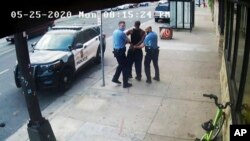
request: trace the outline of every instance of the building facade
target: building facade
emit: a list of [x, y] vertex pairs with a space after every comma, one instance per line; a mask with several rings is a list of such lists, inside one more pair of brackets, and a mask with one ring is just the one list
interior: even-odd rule
[[218, 37], [218, 48], [222, 58], [221, 63], [220, 79], [221, 81], [221, 93], [223, 102], [231, 101], [233, 103], [232, 107], [227, 109], [226, 114], [226, 118], [223, 129], [223, 141], [229, 141], [230, 133], [230, 124], [250, 124], [250, 60], [249, 56], [250, 50], [250, 38], [250, 23], [247, 21], [250, 21], [249, 14], [250, 0], [208, 0], [208, 2], [212, 3], [211, 8], [213, 19], [216, 29]]

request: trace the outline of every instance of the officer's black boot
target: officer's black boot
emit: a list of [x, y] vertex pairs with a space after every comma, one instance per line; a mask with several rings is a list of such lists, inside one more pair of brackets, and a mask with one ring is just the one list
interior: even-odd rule
[[160, 79], [161, 78], [157, 77], [152, 78], [157, 81], [160, 81]]
[[119, 84], [121, 84], [121, 83], [118, 79], [114, 79], [113, 77], [112, 82]]
[[149, 85], [150, 84], [152, 83], [151, 79], [147, 79], [146, 81]]
[[132, 84], [128, 83], [124, 84], [123, 83], [123, 88], [128, 88], [132, 86]]

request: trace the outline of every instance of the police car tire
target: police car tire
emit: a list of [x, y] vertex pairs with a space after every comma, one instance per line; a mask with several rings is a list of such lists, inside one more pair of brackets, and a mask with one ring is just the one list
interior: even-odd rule
[[73, 79], [73, 71], [71, 69], [67, 68], [63, 70], [62, 69], [62, 73], [59, 81], [59, 91], [65, 91], [69, 89], [72, 83]]
[[14, 73], [15, 81], [16, 87], [19, 88], [21, 87], [21, 83], [18, 77], [20, 76], [18, 76], [19, 74], [18, 66], [16, 65]]
[[159, 19], [157, 18], [155, 18], [155, 22], [158, 22]]
[[14, 44], [14, 39], [15, 38], [11, 39], [11, 42], [10, 40], [11, 44]]

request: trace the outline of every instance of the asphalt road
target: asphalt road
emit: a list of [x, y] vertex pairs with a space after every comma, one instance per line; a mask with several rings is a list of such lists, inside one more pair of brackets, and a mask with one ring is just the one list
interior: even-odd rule
[[[26, 122], [29, 118], [25, 102], [24, 97], [21, 93], [22, 93], [21, 89], [16, 88], [14, 80], [13, 73], [14, 67], [16, 63], [16, 57], [15, 48], [14, 44], [11, 44], [5, 41], [4, 37], [3, 39], [0, 39], [0, 123], [3, 122], [7, 125], [3, 128], [0, 128], [0, 141], [5, 139], [12, 134]], [[155, 5], [151, 4], [147, 7], [142, 7], [125, 10], [118, 11], [113, 13], [112, 12], [105, 15], [103, 13], [103, 30], [107, 37], [111, 36], [113, 31], [117, 28], [117, 25], [120, 20], [126, 21], [126, 27], [128, 28], [133, 26], [134, 21], [139, 20], [143, 23], [153, 18], [153, 12]], [[60, 19], [56, 21], [56, 25], [70, 25], [74, 24], [79, 25], [89, 23], [97, 23], [96, 17], [84, 17], [84, 18], [76, 16], [72, 16], [71, 18]], [[41, 109], [44, 109], [62, 94], [55, 92], [42, 91], [44, 92], [38, 92], [39, 100]], [[93, 66], [92, 68], [83, 72], [79, 78], [83, 78], [84, 78], [84, 73], [91, 73], [98, 70], [100, 66]], [[39, 40], [41, 36], [28, 40], [28, 45]], [[76, 81], [81, 81], [80, 79]], [[115, 17], [112, 16], [115, 15]]]

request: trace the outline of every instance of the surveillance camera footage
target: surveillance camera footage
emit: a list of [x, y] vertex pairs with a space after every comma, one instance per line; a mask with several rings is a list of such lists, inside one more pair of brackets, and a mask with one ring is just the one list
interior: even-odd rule
[[82, 141], [191, 141], [244, 141], [248, 139], [250, 131], [250, 65], [249, 56], [250, 52], [249, 43], [249, 12], [250, 2], [246, 0], [237, 1], [227, 0], [146, 0], [103, 1], [99, 0], [91, 1], [74, 0], [70, 1], [59, 0], [49, 1], [41, 1], [23, 1], [19, 3], [8, 1], [1, 5], [0, 60], [0, 141]]

